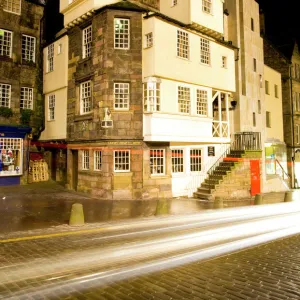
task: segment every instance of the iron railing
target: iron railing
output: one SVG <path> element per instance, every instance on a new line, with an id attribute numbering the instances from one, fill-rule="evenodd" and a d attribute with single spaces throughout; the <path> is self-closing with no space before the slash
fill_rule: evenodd
<path id="1" fill-rule="evenodd" d="M 234 136 L 234 143 L 235 149 L 231 149 L 234 150 L 262 150 L 261 141 L 261 133 L 259 132 L 242 132 L 240 133 L 235 133 Z"/>
<path id="2" fill-rule="evenodd" d="M 275 165 L 275 170 L 276 174 L 280 175 L 280 174 L 277 173 L 277 165 L 279 166 L 281 170 L 281 176 L 283 180 L 290 179 L 290 177 L 281 164 L 278 160 L 279 159 L 275 159 L 276 164 Z"/>

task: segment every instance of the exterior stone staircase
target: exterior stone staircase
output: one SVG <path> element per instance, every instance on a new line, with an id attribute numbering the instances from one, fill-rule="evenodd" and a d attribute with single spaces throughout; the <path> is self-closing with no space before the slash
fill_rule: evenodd
<path id="1" fill-rule="evenodd" d="M 213 199 L 219 193 L 225 190 L 221 188 L 226 188 L 227 192 L 227 197 L 229 197 L 228 190 L 229 192 L 231 186 L 234 193 L 235 186 L 240 184 L 239 180 L 245 178 L 245 174 L 247 178 L 247 176 L 251 169 L 248 170 L 249 172 L 241 172 L 242 170 L 237 171 L 239 165 L 244 164 L 238 160 L 242 158 L 246 155 L 244 150 L 230 150 L 227 154 L 219 160 L 217 162 L 211 169 L 208 173 L 208 176 L 194 194 L 195 198 L 201 199 L 209 201 Z M 251 180 L 249 175 L 247 179 Z"/>

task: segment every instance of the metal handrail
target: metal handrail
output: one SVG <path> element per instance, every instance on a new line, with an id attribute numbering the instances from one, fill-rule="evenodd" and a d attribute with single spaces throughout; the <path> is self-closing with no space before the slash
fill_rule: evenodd
<path id="1" fill-rule="evenodd" d="M 275 159 L 277 165 L 277 162 L 280 167 L 282 171 L 282 175 L 283 173 L 282 178 L 285 179 L 284 176 L 285 174 L 287 178 L 291 178 L 290 177 L 287 172 L 286 172 L 281 164 L 278 160 L 279 159 Z M 276 171 L 276 166 L 275 169 Z"/>

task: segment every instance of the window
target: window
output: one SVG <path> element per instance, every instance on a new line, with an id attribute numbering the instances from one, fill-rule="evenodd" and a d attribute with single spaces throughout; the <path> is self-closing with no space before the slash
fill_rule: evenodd
<path id="1" fill-rule="evenodd" d="M 189 58 L 189 37 L 188 33 L 184 32 L 180 30 L 177 30 L 177 56 L 180 57 L 187 59 Z"/>
<path id="2" fill-rule="evenodd" d="M 204 64 L 209 65 L 210 63 L 210 42 L 207 40 L 203 38 L 200 38 L 200 62 Z"/>
<path id="3" fill-rule="evenodd" d="M 227 68 L 227 57 L 226 56 L 222 56 L 222 68 Z"/>
<path id="4" fill-rule="evenodd" d="M 149 48 L 153 46 L 153 33 L 151 32 L 145 35 L 146 41 L 146 48 Z"/>
<path id="5" fill-rule="evenodd" d="M 21 0 L 4 0 L 3 10 L 4 9 L 6 11 L 11 12 L 16 14 L 20 14 L 21 12 Z"/>
<path id="6" fill-rule="evenodd" d="M 278 84 L 277 86 L 275 83 L 274 88 L 275 97 L 278 98 Z"/>
<path id="7" fill-rule="evenodd" d="M 207 102 L 208 100 L 207 91 L 203 90 L 197 89 L 197 115 L 207 116 Z"/>
<path id="8" fill-rule="evenodd" d="M 12 53 L 12 33 L 13 32 L 1 29 L 0 30 L 0 56 L 2 56 L 11 57 Z"/>
<path id="9" fill-rule="evenodd" d="M 260 87 L 261 89 L 263 86 L 263 80 L 262 75 L 259 75 Z"/>
<path id="10" fill-rule="evenodd" d="M 52 44 L 48 46 L 47 51 L 47 72 L 50 72 L 54 70 L 54 44 Z"/>
<path id="11" fill-rule="evenodd" d="M 91 92 L 91 81 L 87 81 L 80 84 L 80 106 L 81 114 L 85 114 L 91 112 L 92 108 Z"/>
<path id="12" fill-rule="evenodd" d="M 124 110 L 128 110 L 129 108 L 129 83 L 114 83 L 114 107 L 115 109 Z"/>
<path id="13" fill-rule="evenodd" d="M 21 87 L 20 107 L 20 108 L 25 109 L 33 109 L 33 88 Z"/>
<path id="14" fill-rule="evenodd" d="M 62 44 L 59 44 L 57 48 L 57 54 L 61 54 L 62 52 Z"/>
<path id="15" fill-rule="evenodd" d="M 165 159 L 165 150 L 163 149 L 151 149 L 150 152 L 150 173 L 153 175 L 161 175 L 165 174 L 165 165 L 164 167 Z"/>
<path id="16" fill-rule="evenodd" d="M 178 111 L 181 113 L 190 113 L 190 88 L 186 87 L 178 86 Z"/>
<path id="17" fill-rule="evenodd" d="M 172 6 L 176 6 L 178 3 L 178 1 L 176 0 L 172 0 Z"/>
<path id="18" fill-rule="evenodd" d="M 296 109 L 299 113 L 300 111 L 300 93 L 296 93 L 296 95 L 297 109 Z"/>
<path id="19" fill-rule="evenodd" d="M 254 31 L 254 20 L 255 19 L 251 18 L 251 30 Z"/>
<path id="20" fill-rule="evenodd" d="M 255 58 L 253 58 L 253 69 L 255 73 L 257 69 L 257 63 Z"/>
<path id="21" fill-rule="evenodd" d="M 261 100 L 258 100 L 258 114 L 261 114 Z"/>
<path id="22" fill-rule="evenodd" d="M 160 111 L 160 83 L 154 82 L 148 82 L 143 84 L 144 92 L 144 110 L 148 112 L 151 112 Z"/>
<path id="23" fill-rule="evenodd" d="M 300 126 L 298 125 L 296 125 L 296 144 L 300 144 Z"/>
<path id="24" fill-rule="evenodd" d="M 190 167 L 192 172 L 201 171 L 201 149 L 191 149 L 190 152 Z"/>
<path id="25" fill-rule="evenodd" d="M 0 107 L 10 107 L 11 91 L 11 85 L 5 84 L 1 84 L 0 82 Z"/>
<path id="26" fill-rule="evenodd" d="M 254 111 L 253 114 L 253 127 L 256 127 L 256 115 Z"/>
<path id="27" fill-rule="evenodd" d="M 267 128 L 271 128 L 271 112 L 268 112 L 267 110 L 266 115 L 266 126 Z"/>
<path id="28" fill-rule="evenodd" d="M 35 37 L 30 36 L 26 35 L 22 35 L 22 61 L 35 62 L 35 49 L 36 41 Z"/>
<path id="29" fill-rule="evenodd" d="M 265 93 L 269 95 L 269 81 L 266 80 L 265 83 Z"/>
<path id="30" fill-rule="evenodd" d="M 92 26 L 90 26 L 82 30 L 83 36 L 83 58 L 86 58 L 91 56 L 92 38 Z"/>
<path id="31" fill-rule="evenodd" d="M 89 150 L 83 150 L 82 153 L 82 169 L 85 170 L 89 170 Z"/>
<path id="32" fill-rule="evenodd" d="M 115 151 L 114 152 L 114 171 L 117 172 L 126 172 L 130 171 L 130 150 L 117 150 Z"/>
<path id="33" fill-rule="evenodd" d="M 212 13 L 212 0 L 202 0 L 202 8 L 203 12 L 210 13 Z"/>
<path id="34" fill-rule="evenodd" d="M 115 19 L 114 20 L 114 48 L 117 49 L 129 49 L 130 31 L 130 20 L 128 19 L 123 19 L 117 18 Z"/>
<path id="35" fill-rule="evenodd" d="M 55 118 L 55 95 L 53 94 L 48 96 L 48 120 L 54 120 Z"/>
<path id="36" fill-rule="evenodd" d="M 94 154 L 94 170 L 99 171 L 101 171 L 102 161 L 102 151 L 95 151 Z"/>
<path id="37" fill-rule="evenodd" d="M 181 149 L 176 149 L 172 150 L 172 173 L 183 173 L 184 169 L 183 156 L 183 150 Z"/>

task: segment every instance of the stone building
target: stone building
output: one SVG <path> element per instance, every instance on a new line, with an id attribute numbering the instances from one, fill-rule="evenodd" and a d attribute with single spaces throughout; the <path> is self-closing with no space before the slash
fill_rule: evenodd
<path id="1" fill-rule="evenodd" d="M 0 185 L 4 185 L 19 184 L 21 179 L 26 175 L 27 166 L 28 144 L 28 135 L 38 137 L 43 124 L 42 73 L 40 44 L 41 20 L 43 16 L 44 4 L 43 0 L 4 0 L 0 2 Z"/>
<path id="2" fill-rule="evenodd" d="M 67 186 L 71 189 L 87 192 L 98 198 L 111 199 L 133 199 L 162 198 L 181 195 L 191 195 L 205 178 L 207 171 L 230 141 L 230 130 L 229 121 L 231 93 L 235 91 L 235 78 L 234 73 L 235 47 L 223 41 L 223 5 L 220 0 L 211 7 L 207 0 L 204 4 L 192 1 L 174 2 L 172 6 L 166 6 L 164 2 L 146 0 L 140 1 L 91 1 L 82 2 L 61 0 L 60 7 L 69 41 L 67 120 L 67 145 L 68 151 Z"/>

